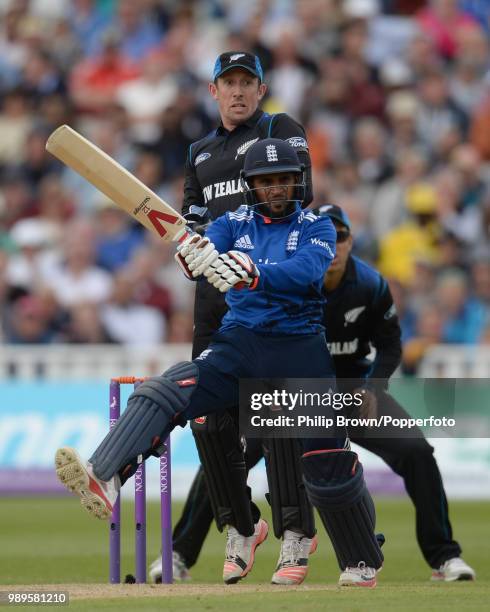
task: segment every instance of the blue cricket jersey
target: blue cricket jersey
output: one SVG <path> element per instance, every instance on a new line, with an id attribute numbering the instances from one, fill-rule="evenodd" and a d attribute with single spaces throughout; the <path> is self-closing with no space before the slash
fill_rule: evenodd
<path id="1" fill-rule="evenodd" d="M 225 296 L 229 310 L 223 318 L 220 331 L 239 326 L 252 329 L 257 333 L 286 335 L 319 333 L 324 330 L 322 323 L 324 298 L 322 291 L 324 275 L 335 254 L 336 231 L 329 217 L 319 217 L 309 210 L 302 211 L 298 205 L 295 213 L 281 220 L 271 221 L 256 212 L 250 207 L 244 205 L 233 212 L 227 212 L 213 222 L 205 234 L 212 241 L 220 253 L 235 250 L 247 253 L 260 271 L 260 279 L 255 289 L 229 290 Z"/>

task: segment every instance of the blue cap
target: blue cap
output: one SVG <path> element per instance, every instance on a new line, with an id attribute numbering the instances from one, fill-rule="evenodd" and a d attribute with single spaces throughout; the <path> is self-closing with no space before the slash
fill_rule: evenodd
<path id="1" fill-rule="evenodd" d="M 320 207 L 318 211 L 319 216 L 328 216 L 329 218 L 338 222 L 345 226 L 350 232 L 351 226 L 350 221 L 348 216 L 338 205 L 332 204 L 327 204 Z"/>
<path id="2" fill-rule="evenodd" d="M 217 78 L 227 71 L 236 68 L 241 68 L 247 70 L 262 82 L 263 80 L 263 70 L 258 56 L 242 51 L 230 51 L 221 54 L 216 60 L 213 72 L 213 81 L 216 81 Z"/>

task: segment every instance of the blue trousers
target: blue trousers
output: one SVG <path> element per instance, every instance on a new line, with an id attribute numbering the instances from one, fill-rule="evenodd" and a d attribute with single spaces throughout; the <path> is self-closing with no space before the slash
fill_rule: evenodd
<path id="1" fill-rule="evenodd" d="M 193 361 L 199 367 L 199 383 L 183 415 L 187 420 L 225 410 L 236 410 L 239 403 L 239 378 L 335 378 L 334 367 L 323 334 L 315 334 L 288 336 L 274 336 L 261 334 L 245 328 L 237 327 L 216 334 L 206 350 Z M 332 439 L 307 439 L 301 440 L 305 451 L 330 448 L 342 448 L 345 441 L 344 437 Z M 334 416 L 330 408 L 325 408 L 326 417 Z"/>

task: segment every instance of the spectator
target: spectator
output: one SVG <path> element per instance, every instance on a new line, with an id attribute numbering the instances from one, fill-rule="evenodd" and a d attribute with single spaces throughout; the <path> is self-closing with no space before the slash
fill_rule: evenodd
<path id="1" fill-rule="evenodd" d="M 12 344 L 46 344 L 54 342 L 56 339 L 55 333 L 51 327 L 43 309 L 42 302 L 37 296 L 31 295 L 26 295 L 16 300 L 12 305 L 7 316 L 7 323 L 5 329 L 5 342 Z"/>
<path id="2" fill-rule="evenodd" d="M 450 98 L 447 78 L 442 71 L 433 71 L 422 76 L 418 85 L 418 91 L 420 99 L 417 117 L 418 136 L 426 147 L 435 155 L 440 152 L 444 144 L 444 140 L 454 129 L 465 135 L 467 124 L 467 118 L 461 109 Z"/>
<path id="3" fill-rule="evenodd" d="M 403 284 L 408 285 L 414 281 L 416 261 L 423 260 L 432 263 L 437 263 L 438 253 L 437 247 L 438 229 L 436 221 L 436 195 L 432 187 L 426 184 L 418 184 L 413 186 L 406 192 L 406 206 L 410 216 L 407 221 L 396 227 L 383 238 L 380 243 L 379 268 L 383 275 L 397 280 Z"/>
<path id="4" fill-rule="evenodd" d="M 455 269 L 447 269 L 440 277 L 436 285 L 436 294 L 444 322 L 441 341 L 458 344 L 464 343 L 469 344 L 478 343 L 488 319 L 483 305 L 469 295 L 468 279 L 462 271 Z"/>
<path id="5" fill-rule="evenodd" d="M 488 90 L 488 84 L 485 80 L 485 75 L 489 68 L 489 43 L 483 32 L 478 28 L 463 28 L 458 34 L 458 52 L 455 59 L 454 68 L 449 80 L 449 86 L 452 98 L 459 107 L 469 116 L 483 100 Z"/>
<path id="6" fill-rule="evenodd" d="M 139 303 L 156 308 L 164 315 L 168 322 L 173 314 L 173 299 L 171 290 L 158 279 L 158 262 L 153 258 L 151 250 L 147 248 L 142 248 L 135 253 L 128 268 L 128 272 L 132 280 L 135 298 Z"/>
<path id="7" fill-rule="evenodd" d="M 139 68 L 121 53 L 121 41 L 118 35 L 112 30 L 107 30 L 102 41 L 102 49 L 101 54 L 93 58 L 82 59 L 79 63 L 74 66 L 69 87 L 70 95 L 79 113 L 100 114 L 105 111 L 115 102 L 117 90 L 123 83 L 139 77 Z"/>
<path id="8" fill-rule="evenodd" d="M 386 146 L 387 142 L 386 133 L 382 125 L 378 120 L 371 118 L 364 118 L 355 124 L 352 140 L 354 157 L 361 180 L 366 183 L 377 186 L 392 175 L 392 165 L 387 155 Z"/>
<path id="9" fill-rule="evenodd" d="M 53 250 L 59 237 L 58 228 L 48 221 L 37 218 L 28 218 L 19 221 L 13 226 L 10 235 L 17 249 L 16 253 L 9 258 L 6 268 L 6 277 L 11 287 L 22 288 L 27 292 L 42 287 L 42 277 L 47 274 L 50 266 L 56 256 Z"/>
<path id="10" fill-rule="evenodd" d="M 95 221 L 96 225 L 96 244 L 95 248 L 97 265 L 110 272 L 114 272 L 127 264 L 136 250 L 142 245 L 144 238 L 143 233 L 140 228 L 136 227 L 132 221 L 130 216 L 103 196 L 98 202 Z"/>
<path id="11" fill-rule="evenodd" d="M 74 344 L 105 344 L 113 342 L 111 338 L 103 327 L 98 307 L 92 303 L 82 302 L 73 306 L 69 311 L 69 317 L 65 333 L 65 341 Z"/>
<path id="12" fill-rule="evenodd" d="M 108 28 L 116 30 L 121 41 L 120 49 L 123 56 L 132 62 L 137 63 L 141 62 L 152 50 L 156 49 L 161 42 L 162 36 L 162 32 L 159 24 L 151 21 L 147 8 L 131 0 L 118 0 L 116 7 L 116 17 Z M 102 47 L 104 44 L 104 36 L 107 32 L 107 29 L 101 37 Z"/>
<path id="13" fill-rule="evenodd" d="M 443 336 L 443 324 L 438 302 L 430 301 L 422 307 L 417 317 L 414 336 L 406 341 L 403 347 L 402 360 L 402 371 L 408 375 L 414 375 L 420 363 L 428 350 L 433 346 L 442 342 Z"/>
<path id="14" fill-rule="evenodd" d="M 33 127 L 33 116 L 31 113 L 28 98 L 23 89 L 13 89 L 4 96 L 1 109 L 0 118 L 0 132 L 3 136 L 0 140 L 0 167 L 7 165 L 18 164 L 22 161 L 24 150 L 26 140 Z"/>
<path id="15" fill-rule="evenodd" d="M 448 60 L 453 59 L 457 51 L 457 37 L 459 32 L 466 27 L 478 27 L 476 21 L 468 14 L 460 10 L 458 6 L 458 0 L 430 0 L 429 6 L 419 11 L 417 15 L 417 20 L 423 32 L 432 38 L 438 51 L 442 57 Z"/>
<path id="16" fill-rule="evenodd" d="M 75 220 L 66 225 L 63 246 L 63 256 L 49 271 L 43 279 L 45 286 L 51 289 L 60 305 L 64 308 L 68 308 L 81 302 L 88 302 L 100 304 L 108 299 L 112 289 L 112 279 L 108 273 L 94 264 L 95 258 L 95 232 L 92 224 L 81 220 Z"/>
<path id="17" fill-rule="evenodd" d="M 381 184 L 373 196 L 369 212 L 370 224 L 373 236 L 381 240 L 385 235 L 406 220 L 409 212 L 405 206 L 407 191 L 410 187 L 423 180 L 428 168 L 428 160 L 422 151 L 415 148 L 398 149 L 395 159 L 395 175 Z"/>
<path id="18" fill-rule="evenodd" d="M 115 276 L 113 289 L 109 302 L 102 307 L 101 315 L 103 324 L 109 335 L 115 342 L 128 345 L 144 345 L 159 344 L 165 340 L 166 327 L 164 316 L 155 308 L 138 303 L 135 299 L 133 282 L 127 271 L 119 271 Z"/>
<path id="19" fill-rule="evenodd" d="M 164 110 L 175 101 L 178 90 L 176 81 L 171 72 L 171 67 L 165 55 L 155 53 L 147 56 L 142 63 L 142 73 L 140 77 L 122 84 L 116 92 L 116 98 L 119 104 L 125 109 L 128 118 L 130 135 L 133 142 L 138 143 L 153 144 L 161 136 L 161 116 Z"/>

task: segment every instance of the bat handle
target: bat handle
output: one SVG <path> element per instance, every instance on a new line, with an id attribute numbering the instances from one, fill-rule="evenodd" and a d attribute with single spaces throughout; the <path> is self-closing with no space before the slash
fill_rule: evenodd
<path id="1" fill-rule="evenodd" d="M 178 234 L 174 237 L 174 241 L 181 243 L 188 237 L 196 233 L 187 226 L 185 226 L 185 228 Z"/>

